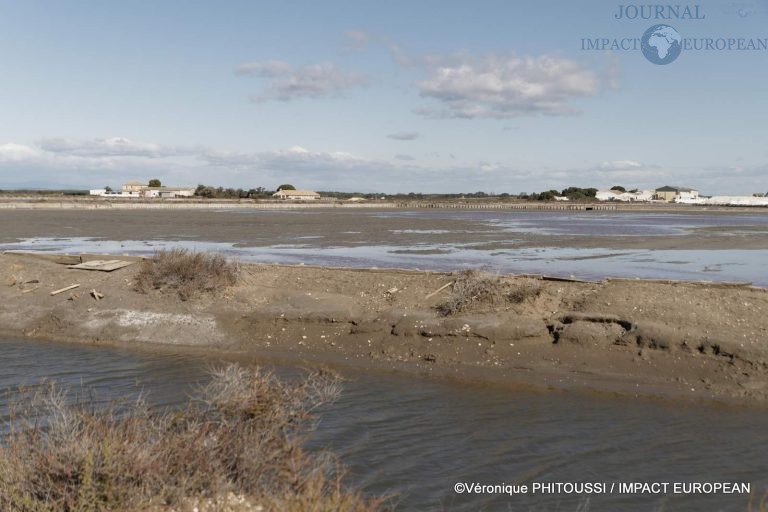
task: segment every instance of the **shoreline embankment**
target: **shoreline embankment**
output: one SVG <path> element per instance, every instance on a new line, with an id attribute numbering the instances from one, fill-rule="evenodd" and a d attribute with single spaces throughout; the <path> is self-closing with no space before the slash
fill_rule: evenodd
<path id="1" fill-rule="evenodd" d="M 95 256 L 47 256 L 8 253 L 0 255 L 0 333 L 7 337 L 69 341 L 81 343 L 191 347 L 250 354 L 299 363 L 338 364 L 537 387 L 596 391 L 633 396 L 654 396 L 763 404 L 768 400 L 768 299 L 765 289 L 738 283 L 724 284 L 669 281 L 615 280 L 593 282 L 525 276 L 490 276 L 479 274 L 380 269 L 372 270 L 279 265 L 243 264 L 236 284 L 181 300 L 178 294 L 160 289 L 136 290 L 138 263 L 110 272 L 67 268 L 76 260 L 89 261 Z M 74 285 L 78 286 L 57 294 L 51 293 Z"/>

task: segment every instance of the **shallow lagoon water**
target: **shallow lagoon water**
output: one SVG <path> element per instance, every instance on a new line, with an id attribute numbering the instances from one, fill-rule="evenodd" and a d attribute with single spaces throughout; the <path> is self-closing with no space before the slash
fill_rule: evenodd
<path id="1" fill-rule="evenodd" d="M 14 250 L 76 253 L 85 252 L 110 254 L 151 255 L 155 250 L 182 247 L 195 250 L 214 251 L 248 262 L 304 264 L 331 266 L 399 268 L 415 268 L 425 270 L 452 270 L 483 267 L 505 273 L 539 273 L 556 276 L 601 279 L 608 277 L 721 281 L 744 281 L 768 287 L 768 275 L 765 271 L 765 263 L 768 259 L 768 251 L 731 249 L 715 250 L 645 250 L 597 249 L 550 247 L 489 249 L 475 248 L 470 244 L 428 244 L 404 246 L 364 245 L 349 247 L 318 246 L 313 243 L 317 237 L 305 237 L 295 244 L 285 244 L 262 247 L 242 246 L 230 243 L 184 240 L 118 241 L 84 238 L 32 238 L 13 243 L 0 244 L 0 250 Z"/>
<path id="2" fill-rule="evenodd" d="M 613 398 L 564 392 L 541 393 L 486 385 L 477 385 L 394 374 L 344 369 L 344 391 L 338 403 L 325 409 L 310 446 L 314 449 L 332 448 L 349 468 L 349 480 L 371 494 L 397 493 L 398 511 L 577 511 L 644 511 L 659 510 L 692 511 L 746 511 L 749 497 L 734 495 L 614 495 L 585 498 L 560 494 L 539 496 L 459 495 L 453 492 L 455 482 L 476 482 L 486 484 L 548 482 L 665 482 L 724 481 L 750 482 L 758 499 L 768 487 L 768 432 L 765 428 L 768 411 Z M 218 358 L 203 354 L 184 354 L 27 341 L 0 341 L 4 369 L 0 374 L 0 419 L 6 420 L 8 394 L 20 384 L 34 384 L 47 377 L 76 390 L 82 385 L 93 388 L 99 402 L 145 393 L 152 404 L 183 405 L 196 385 L 205 380 L 205 369 Z M 276 368 L 288 379 L 298 373 L 293 368 Z M 240 363 L 255 364 L 260 361 L 240 359 Z"/>
<path id="3" fill-rule="evenodd" d="M 3 211 L 3 229 L 0 233 L 0 249 L 147 254 L 157 249 L 178 246 L 222 252 L 248 261 L 364 267 L 397 267 L 442 270 L 452 270 L 484 266 L 506 273 L 543 273 L 557 276 L 596 279 L 607 277 L 656 278 L 726 281 L 750 281 L 760 285 L 768 285 L 763 262 L 768 260 L 768 216 L 765 212 L 649 211 L 574 211 L 560 212 L 444 209 L 388 210 L 343 208 L 318 210 L 110 211 Z"/>
<path id="4" fill-rule="evenodd" d="M 491 227 L 498 228 L 511 232 L 526 232 L 540 234 L 615 237 L 662 235 L 683 235 L 700 228 L 724 228 L 737 227 L 762 228 L 764 232 L 768 232 L 768 216 L 760 213 L 752 214 L 731 215 L 698 213 L 694 214 L 659 212 L 616 213 L 612 212 L 582 211 L 552 212 L 524 211 L 520 212 L 448 210 L 428 210 L 426 211 L 402 211 L 382 212 L 376 215 L 385 218 L 452 219 L 464 221 L 478 221 L 486 223 Z"/>

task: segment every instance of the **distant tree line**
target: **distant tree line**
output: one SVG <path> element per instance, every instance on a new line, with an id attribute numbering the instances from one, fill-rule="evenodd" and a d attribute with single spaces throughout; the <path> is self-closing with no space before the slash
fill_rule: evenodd
<path id="1" fill-rule="evenodd" d="M 318 191 L 321 196 L 326 198 L 343 200 L 358 197 L 368 200 L 379 200 L 383 199 L 400 201 L 415 200 L 440 200 L 473 199 L 517 200 L 540 201 L 551 201 L 557 196 L 563 196 L 573 201 L 582 200 L 586 201 L 594 199 L 597 192 L 597 188 L 584 188 L 572 186 L 560 191 L 553 189 L 542 192 L 512 194 L 508 193 L 489 193 L 481 191 L 466 193 L 398 193 L 394 194 L 332 191 Z M 200 184 L 195 191 L 195 196 L 204 198 L 227 199 L 265 199 L 272 198 L 274 191 L 261 187 L 249 189 L 216 187 Z M 295 190 L 295 186 L 288 184 L 279 185 L 276 190 Z M 616 186 L 611 190 L 624 191 L 624 187 Z"/>
<path id="2" fill-rule="evenodd" d="M 241 188 L 232 188 L 216 187 L 199 184 L 195 190 L 194 195 L 198 197 L 222 199 L 259 199 L 270 198 L 274 192 L 267 190 L 263 187 L 254 188 L 246 190 Z"/>
<path id="3" fill-rule="evenodd" d="M 499 193 L 481 191 L 465 193 L 419 193 L 415 192 L 395 194 L 329 191 L 319 191 L 320 195 L 325 198 L 342 200 L 358 197 L 371 201 L 376 200 L 409 201 L 418 200 L 455 200 L 468 199 L 479 200 L 488 199 L 500 201 L 554 201 L 555 197 L 566 197 L 572 201 L 593 201 L 597 192 L 597 188 L 584 188 L 571 186 L 561 190 L 552 189 L 541 192 Z M 194 195 L 199 198 L 222 199 L 271 199 L 275 191 L 260 187 L 247 189 L 239 188 L 228 188 L 201 184 L 196 187 Z M 88 195 L 88 190 L 0 190 L 0 194 L 45 195 Z M 288 184 L 282 184 L 275 190 L 295 190 L 295 186 Z M 623 187 L 617 184 L 610 189 L 620 193 L 627 190 Z M 112 187 L 105 187 L 107 191 L 112 191 Z M 635 188 L 628 192 L 637 192 Z"/>
<path id="4" fill-rule="evenodd" d="M 583 200 L 590 200 L 595 198 L 597 192 L 597 188 L 583 188 L 571 186 L 561 191 L 553 189 L 538 193 L 521 193 L 516 197 L 519 199 L 542 201 L 551 201 L 555 199 L 555 197 L 566 197 L 570 200 L 574 201 Z"/>

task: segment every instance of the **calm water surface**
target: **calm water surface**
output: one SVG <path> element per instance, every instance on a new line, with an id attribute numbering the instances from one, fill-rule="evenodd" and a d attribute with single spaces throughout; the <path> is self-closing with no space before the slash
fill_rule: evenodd
<path id="1" fill-rule="evenodd" d="M 338 402 L 324 411 L 319 427 L 312 439 L 313 448 L 330 448 L 340 455 L 350 470 L 349 480 L 371 494 L 398 493 L 399 510 L 430 511 L 456 510 L 461 511 L 584 511 L 747 511 L 747 498 L 738 496 L 598 496 L 587 499 L 564 495 L 525 497 L 458 495 L 452 490 L 455 482 L 504 483 L 611 481 L 631 482 L 748 481 L 759 497 L 768 487 L 768 411 L 698 405 L 694 406 L 556 392 L 539 393 L 390 374 L 345 370 L 345 391 Z M 0 341 L 0 418 L 6 419 L 7 393 L 21 384 L 33 384 L 50 377 L 69 387 L 91 386 L 102 401 L 148 392 L 152 404 L 176 405 L 186 401 L 194 385 L 204 381 L 211 358 L 193 354 L 177 355 L 145 351 L 25 341 Z M 279 372 L 289 377 L 297 374 L 295 369 L 279 368 Z"/>
<path id="2" fill-rule="evenodd" d="M 507 273 L 539 273 L 595 279 L 625 277 L 724 281 L 747 281 L 768 287 L 768 277 L 764 262 L 768 260 L 768 250 L 717 249 L 660 250 L 564 247 L 547 245 L 547 239 L 556 236 L 576 241 L 580 237 L 594 237 L 610 246 L 610 239 L 622 238 L 641 239 L 645 236 L 679 237 L 692 235 L 698 229 L 715 229 L 727 236 L 742 233 L 755 237 L 768 237 L 768 214 L 681 214 L 677 213 L 525 212 L 447 210 L 405 211 L 335 211 L 331 212 L 238 210 L 234 211 L 203 212 L 205 224 L 191 226 L 161 215 L 147 225 L 139 239 L 126 238 L 125 233 L 133 233 L 130 213 L 107 220 L 97 217 L 90 223 L 79 220 L 71 225 L 39 220 L 23 230 L 36 236 L 0 236 L 0 250 L 22 250 L 147 255 L 158 249 L 174 247 L 216 251 L 247 261 L 361 267 L 395 267 L 443 270 L 484 267 Z M 529 235 L 537 237 L 535 247 L 525 244 L 522 239 Z M 84 215 L 80 212 L 64 212 L 69 215 Z"/>

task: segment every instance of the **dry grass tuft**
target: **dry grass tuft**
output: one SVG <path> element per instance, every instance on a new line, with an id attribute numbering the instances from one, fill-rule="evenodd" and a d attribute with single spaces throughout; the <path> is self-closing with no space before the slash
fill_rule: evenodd
<path id="1" fill-rule="evenodd" d="M 338 377 L 320 372 L 308 374 L 302 382 L 286 382 L 260 370 L 231 365 L 213 372 L 212 380 L 185 409 L 154 412 L 142 401 L 98 411 L 83 405 L 69 405 L 66 395 L 52 386 L 31 394 L 15 407 L 9 433 L 0 446 L 0 510 L 27 512 L 149 511 L 214 510 L 246 511 L 371 512 L 381 509 L 381 500 L 369 500 L 342 486 L 342 468 L 332 455 L 307 453 L 302 446 L 313 425 L 317 407 L 334 400 L 340 392 Z"/>
<path id="2" fill-rule="evenodd" d="M 449 316 L 467 310 L 471 305 L 480 304 L 497 304 L 502 300 L 503 291 L 499 276 L 490 272 L 474 270 L 468 270 L 459 273 L 454 282 L 451 295 L 444 301 L 438 304 L 436 308 L 442 315 Z"/>
<path id="3" fill-rule="evenodd" d="M 140 269 L 136 276 L 136 290 L 145 293 L 151 289 L 174 289 L 182 300 L 187 300 L 199 293 L 208 293 L 236 284 L 238 277 L 238 266 L 221 255 L 201 252 L 195 252 L 184 249 L 172 249 L 167 251 L 163 250 L 156 252 L 154 256 L 143 261 Z"/>
<path id="4" fill-rule="evenodd" d="M 510 303 L 519 304 L 530 298 L 536 298 L 541 293 L 541 286 L 538 280 L 527 278 L 522 278 L 509 281 L 496 274 L 486 271 L 469 270 L 459 273 L 454 282 L 451 295 L 447 299 L 436 306 L 437 311 L 445 316 L 450 316 L 479 307 L 495 307 Z"/>
<path id="5" fill-rule="evenodd" d="M 538 279 L 528 278 L 518 278 L 507 284 L 507 289 L 505 293 L 505 296 L 508 301 L 512 303 L 519 304 L 524 302 L 529 299 L 534 299 L 541 294 L 541 283 Z"/>

